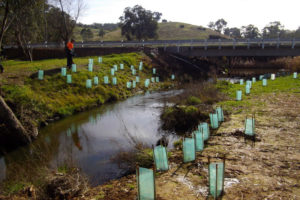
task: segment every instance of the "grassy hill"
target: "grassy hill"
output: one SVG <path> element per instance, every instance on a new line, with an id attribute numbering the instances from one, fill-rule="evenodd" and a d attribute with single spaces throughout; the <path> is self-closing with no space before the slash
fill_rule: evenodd
<path id="1" fill-rule="evenodd" d="M 158 39 L 161 40 L 174 40 L 195 39 L 207 39 L 211 36 L 210 35 L 214 36 L 227 37 L 225 36 L 205 27 L 193 25 L 185 23 L 177 22 L 166 22 L 164 23 L 159 23 L 158 34 Z M 106 33 L 103 38 L 99 37 L 98 34 L 99 30 L 90 28 L 94 34 L 94 37 L 90 40 L 93 41 L 97 41 L 101 40 L 106 41 L 116 41 L 125 40 L 125 38 L 121 36 L 121 32 L 120 28 L 117 29 Z M 76 27 L 75 32 L 75 37 L 74 37 L 77 41 L 81 41 L 82 39 L 80 35 L 81 27 Z"/>

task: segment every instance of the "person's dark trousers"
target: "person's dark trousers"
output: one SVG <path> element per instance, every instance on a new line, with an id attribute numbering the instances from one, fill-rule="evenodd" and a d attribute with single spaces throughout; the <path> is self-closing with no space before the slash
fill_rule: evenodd
<path id="1" fill-rule="evenodd" d="M 72 55 L 73 54 L 68 53 L 67 56 L 67 66 L 70 70 L 72 65 L 73 64 Z"/>

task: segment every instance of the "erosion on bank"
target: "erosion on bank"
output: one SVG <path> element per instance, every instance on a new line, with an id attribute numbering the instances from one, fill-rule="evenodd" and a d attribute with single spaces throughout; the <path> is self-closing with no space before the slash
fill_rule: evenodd
<path id="1" fill-rule="evenodd" d="M 98 57 L 75 58 L 74 62 L 77 64 L 77 72 L 75 73 L 68 69 L 67 74 L 72 74 L 72 83 L 68 85 L 66 77 L 61 75 L 60 67 L 65 66 L 65 59 L 54 59 L 30 62 L 24 61 L 8 61 L 4 62 L 5 72 L 0 75 L 0 85 L 3 97 L 25 128 L 30 132 L 36 127 L 43 125 L 63 117 L 112 101 L 124 99 L 135 94 L 143 92 L 147 90 L 153 90 L 161 88 L 169 88 L 173 83 L 168 73 L 160 73 L 159 68 L 154 76 L 152 69 L 154 67 L 152 61 L 149 57 L 142 53 L 129 53 L 127 54 L 118 54 L 103 56 L 103 63 L 98 63 Z M 127 81 L 135 81 L 137 75 L 140 82 L 136 84 L 136 88 L 127 89 Z M 147 89 L 144 84 L 145 79 L 151 79 L 151 77 L 159 77 L 160 82 L 151 82 Z M 88 71 L 88 66 L 89 58 L 94 59 L 93 72 Z M 43 80 L 38 80 L 37 70 L 44 70 L 45 75 Z M 93 85 L 91 89 L 86 88 L 86 79 L 92 79 Z M 111 68 L 116 64 L 118 68 L 114 75 L 111 75 Z M 112 85 L 112 77 L 117 77 L 117 85 Z M 109 80 L 109 84 L 104 84 L 104 76 L 108 76 Z M 98 76 L 99 81 L 98 85 L 94 84 L 94 77 Z M 142 70 L 139 70 L 139 65 L 142 60 L 143 64 Z M 120 70 L 120 64 L 124 64 L 124 70 Z M 132 73 L 131 64 L 135 69 L 135 74 Z"/>

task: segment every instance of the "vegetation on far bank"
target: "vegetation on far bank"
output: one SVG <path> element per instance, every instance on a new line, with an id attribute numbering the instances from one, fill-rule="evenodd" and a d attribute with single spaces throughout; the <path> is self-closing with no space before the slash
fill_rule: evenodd
<path id="1" fill-rule="evenodd" d="M 103 63 L 98 63 L 98 57 L 75 58 L 74 61 L 77 65 L 77 71 L 75 74 L 68 69 L 67 74 L 72 74 L 72 84 L 67 84 L 67 78 L 62 76 L 60 72 L 60 68 L 65 65 L 65 59 L 54 59 L 30 62 L 24 61 L 8 61 L 4 62 L 5 72 L 0 77 L 1 88 L 3 97 L 12 108 L 19 119 L 23 122 L 30 118 L 30 121 L 37 125 L 41 122 L 45 122 L 50 119 L 69 115 L 93 107 L 103 104 L 106 102 L 123 99 L 139 92 L 161 88 L 170 86 L 170 78 L 167 77 L 164 83 L 150 83 L 149 88 L 145 88 L 144 83 L 145 79 L 151 79 L 151 77 L 160 76 L 158 69 L 156 76 L 152 74 L 152 68 L 150 59 L 141 53 L 130 53 L 123 54 L 103 56 Z M 37 73 L 39 69 L 45 70 L 58 69 L 54 73 L 45 71 L 45 75 L 44 80 L 37 80 Z M 140 76 L 140 82 L 136 84 L 136 88 L 132 89 L 128 89 L 126 83 L 129 81 L 136 81 L 136 76 Z M 93 72 L 89 72 L 87 67 L 89 58 L 94 59 L 94 63 Z M 93 85 L 91 89 L 86 89 L 86 80 L 91 78 Z M 118 67 L 118 71 L 116 71 L 114 76 L 111 75 L 111 69 L 115 63 Z M 109 76 L 109 84 L 104 84 L 104 76 Z M 112 77 L 117 77 L 117 85 L 112 85 Z M 135 66 L 136 74 L 132 76 L 131 65 Z M 99 84 L 95 85 L 93 80 L 96 75 L 99 80 Z M 143 60 L 143 69 L 139 71 L 139 62 Z M 124 70 L 120 69 L 120 63 L 124 64 Z M 28 77 L 33 74 L 33 78 Z"/>

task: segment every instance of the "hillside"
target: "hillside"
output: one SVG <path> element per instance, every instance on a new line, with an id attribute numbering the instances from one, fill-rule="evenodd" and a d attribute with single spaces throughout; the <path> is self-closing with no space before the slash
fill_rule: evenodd
<path id="1" fill-rule="evenodd" d="M 208 28 L 205 28 L 201 26 L 198 26 L 190 24 L 178 22 L 166 22 L 164 23 L 159 23 L 158 34 L 158 39 L 161 40 L 175 40 L 196 39 L 208 39 L 210 35 L 214 36 L 227 37 L 214 31 Z M 97 41 L 101 40 L 106 41 L 116 41 L 125 40 L 125 38 L 121 36 L 121 31 L 119 27 L 117 30 L 111 31 L 106 33 L 103 38 L 99 37 L 98 34 L 99 30 L 91 28 L 92 33 L 93 31 L 94 37 L 90 40 L 93 41 Z M 74 37 L 77 41 L 81 41 L 82 39 L 80 35 L 81 27 L 76 27 L 75 32 L 75 37 Z"/>

